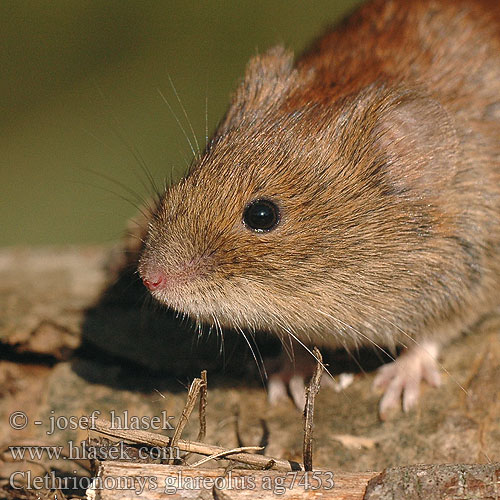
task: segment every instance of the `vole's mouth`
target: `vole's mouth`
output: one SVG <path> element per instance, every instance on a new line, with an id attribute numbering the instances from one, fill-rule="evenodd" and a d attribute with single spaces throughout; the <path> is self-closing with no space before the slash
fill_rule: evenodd
<path id="1" fill-rule="evenodd" d="M 207 270 L 191 262 L 181 266 L 177 266 L 173 269 L 169 270 L 148 262 L 140 264 L 139 271 L 143 283 L 154 299 L 163 305 L 180 313 L 188 315 L 193 319 L 210 325 L 216 316 L 219 322 L 225 326 L 229 326 L 230 321 L 225 320 L 220 316 L 226 316 L 218 307 L 214 307 L 213 288 L 207 281 Z"/>

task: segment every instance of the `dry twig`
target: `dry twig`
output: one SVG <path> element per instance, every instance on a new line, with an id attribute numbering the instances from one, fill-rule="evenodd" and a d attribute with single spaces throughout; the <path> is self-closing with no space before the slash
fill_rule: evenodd
<path id="1" fill-rule="evenodd" d="M 207 397 L 208 393 L 207 376 L 207 371 L 203 370 L 201 373 L 202 384 L 200 388 L 199 416 L 200 429 L 198 434 L 197 441 L 203 441 L 206 435 L 206 417 Z"/>
<path id="2" fill-rule="evenodd" d="M 182 432 L 187 424 L 190 416 L 195 406 L 197 398 L 200 393 L 200 389 L 203 383 L 202 379 L 198 378 L 195 378 L 192 383 L 189 390 L 186 403 L 183 410 L 178 423 L 174 431 L 173 437 L 171 439 L 171 447 L 176 447 L 182 433 Z"/>
<path id="3" fill-rule="evenodd" d="M 317 360 L 317 365 L 313 376 L 306 390 L 306 402 L 304 410 L 304 430 L 303 453 L 304 467 L 306 471 L 312 471 L 312 450 L 314 406 L 315 397 L 320 388 L 321 377 L 323 372 L 324 367 L 321 354 L 318 348 L 316 346 L 313 351 L 314 356 Z"/>
<path id="4" fill-rule="evenodd" d="M 261 455 L 246 453 L 234 453 L 222 447 L 210 445 L 198 442 L 179 439 L 176 446 L 179 450 L 204 455 L 212 455 L 231 452 L 227 458 L 232 460 L 259 468 L 268 468 L 275 470 L 287 472 L 304 470 L 303 465 L 297 462 L 280 459 Z M 172 439 L 163 435 L 146 431 L 136 430 L 124 430 L 113 428 L 109 421 L 102 419 L 95 419 L 94 426 L 91 430 L 96 431 L 102 434 L 134 443 L 150 446 L 171 447 Z M 272 467 L 269 466 L 272 461 Z"/>

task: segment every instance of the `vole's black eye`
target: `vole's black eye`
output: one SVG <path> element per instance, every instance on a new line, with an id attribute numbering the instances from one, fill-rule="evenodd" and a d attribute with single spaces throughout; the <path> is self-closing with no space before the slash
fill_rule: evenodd
<path id="1" fill-rule="evenodd" d="M 280 218 L 279 210 L 276 204 L 270 200 L 262 199 L 258 199 L 251 202 L 245 207 L 243 215 L 243 221 L 246 226 L 253 231 L 262 232 L 270 231 L 278 225 Z"/>

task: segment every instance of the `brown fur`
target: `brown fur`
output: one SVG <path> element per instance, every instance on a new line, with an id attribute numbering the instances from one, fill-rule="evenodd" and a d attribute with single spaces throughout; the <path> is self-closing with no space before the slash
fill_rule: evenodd
<path id="1" fill-rule="evenodd" d="M 169 286 L 152 293 L 158 300 L 203 322 L 296 335 L 302 340 L 328 346 L 409 343 L 408 336 L 420 341 L 429 337 L 444 340 L 499 304 L 500 282 L 500 7 L 497 1 L 443 0 L 373 0 L 320 40 L 294 66 L 292 56 L 279 47 L 253 59 L 227 113 L 201 159 L 196 162 L 186 178 L 168 190 L 151 222 L 139 268 L 143 278 L 158 272 L 168 278 Z M 245 204 L 261 196 L 277 201 L 283 216 L 278 228 L 268 233 L 254 233 L 241 224 Z"/>

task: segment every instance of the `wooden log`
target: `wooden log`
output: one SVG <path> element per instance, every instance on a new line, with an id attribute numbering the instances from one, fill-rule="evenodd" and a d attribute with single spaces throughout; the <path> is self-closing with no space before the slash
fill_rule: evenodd
<path id="1" fill-rule="evenodd" d="M 433 465 L 419 465 L 391 468 L 387 469 L 380 475 L 370 480 L 367 489 L 364 500 L 383 500 L 389 498 L 410 500 L 415 499 L 435 500 L 442 499 L 500 499 L 500 463 L 492 463 L 490 464 L 455 464 Z"/>
<path id="2" fill-rule="evenodd" d="M 384 499 L 429 500 L 448 498 L 464 499 L 469 498 L 500 499 L 500 463 L 484 464 L 464 464 L 418 465 L 391 468 L 381 472 L 361 472 L 355 473 L 316 471 L 278 472 L 274 471 L 207 469 L 151 464 L 106 461 L 100 464 L 94 483 L 87 491 L 88 500 L 109 500 L 142 498 L 152 500 L 168 497 L 174 500 L 200 499 L 207 500 L 274 499 L 279 498 L 301 500 L 380 500 Z"/>
<path id="3" fill-rule="evenodd" d="M 229 471 L 222 469 L 202 469 L 164 465 L 106 461 L 100 464 L 94 483 L 87 491 L 88 500 L 124 500 L 141 498 L 152 500 L 168 498 L 174 500 L 199 499 L 223 500 L 250 499 L 271 499 L 282 498 L 288 500 L 324 499 L 337 500 L 361 500 L 369 480 L 376 476 L 378 472 L 352 473 L 334 473 L 329 471 L 295 472 L 285 472 L 233 469 Z"/>

